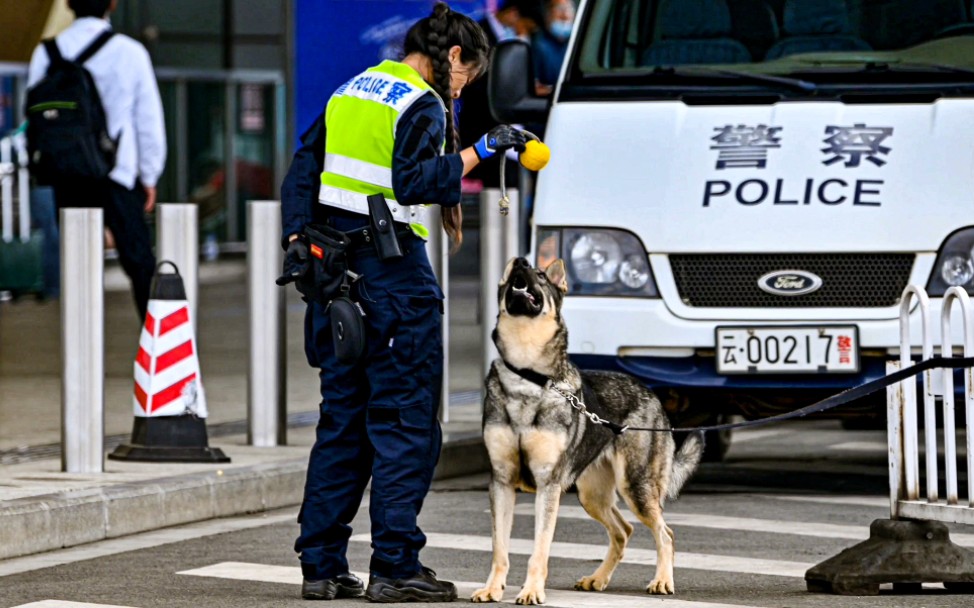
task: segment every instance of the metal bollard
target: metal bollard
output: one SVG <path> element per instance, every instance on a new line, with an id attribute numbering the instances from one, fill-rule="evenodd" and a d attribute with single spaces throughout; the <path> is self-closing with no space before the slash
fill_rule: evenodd
<path id="1" fill-rule="evenodd" d="M 171 260 L 177 267 L 182 277 L 190 310 L 194 333 L 196 336 L 198 313 L 199 259 L 199 243 L 198 208 L 197 204 L 177 203 L 161 203 L 157 209 L 157 260 Z"/>
<path id="2" fill-rule="evenodd" d="M 260 447 L 272 447 L 286 444 L 287 431 L 286 386 L 285 290 L 275 284 L 283 266 L 283 252 L 280 242 L 282 229 L 280 203 L 276 201 L 250 201 L 248 205 L 248 251 L 247 255 L 250 347 L 248 378 L 248 444 Z"/>
<path id="3" fill-rule="evenodd" d="M 27 145 L 25 135 L 14 139 L 14 149 L 16 150 L 17 164 L 19 211 L 20 237 L 22 242 L 29 242 L 31 234 L 30 182 L 29 173 L 29 165 Z"/>
<path id="4" fill-rule="evenodd" d="M 2 201 L 2 209 L 0 219 L 2 226 L 2 238 L 4 242 L 12 242 L 14 238 L 14 218 L 13 195 L 14 175 L 16 171 L 12 155 L 12 142 L 10 138 L 0 138 L 0 201 Z"/>
<path id="5" fill-rule="evenodd" d="M 501 216 L 496 202 L 500 199 L 500 191 L 496 189 L 486 189 L 481 193 L 480 211 L 481 299 L 483 350 L 483 369 L 485 377 L 489 371 L 493 361 L 498 355 L 492 339 L 492 334 L 498 313 L 497 286 L 500 282 L 506 265 L 510 258 L 519 255 L 520 245 L 518 221 L 520 201 L 517 190 L 507 190 L 511 202 L 508 216 Z"/>
<path id="6" fill-rule="evenodd" d="M 427 220 L 426 224 L 429 230 L 429 237 L 426 244 L 426 249 L 433 271 L 444 294 L 449 294 L 449 240 L 443 230 L 439 206 L 432 206 L 427 209 Z M 450 310 L 449 297 L 445 297 L 443 304 L 444 309 L 442 320 L 443 372 L 441 386 L 441 403 L 438 417 L 443 424 L 449 422 L 450 393 L 449 388 L 449 368 L 450 364 L 449 343 L 449 334 Z"/>
<path id="7" fill-rule="evenodd" d="M 101 473 L 104 469 L 104 235 L 103 210 L 99 208 L 69 208 L 61 210 L 61 239 L 60 244 L 61 274 L 62 388 L 62 471 L 72 473 Z"/>

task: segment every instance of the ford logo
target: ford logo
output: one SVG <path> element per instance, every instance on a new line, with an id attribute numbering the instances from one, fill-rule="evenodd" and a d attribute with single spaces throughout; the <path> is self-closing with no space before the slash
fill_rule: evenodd
<path id="1" fill-rule="evenodd" d="M 758 279 L 758 286 L 764 291 L 773 295 L 788 296 L 795 296 L 809 294 L 819 289 L 824 284 L 820 277 L 812 273 L 799 270 L 780 270 L 765 274 Z"/>

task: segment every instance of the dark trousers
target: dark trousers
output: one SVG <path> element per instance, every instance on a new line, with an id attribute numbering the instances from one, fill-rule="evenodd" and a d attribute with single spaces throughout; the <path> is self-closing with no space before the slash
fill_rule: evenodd
<path id="1" fill-rule="evenodd" d="M 60 294 L 60 265 L 58 219 L 58 214 L 55 206 L 53 189 L 46 186 L 35 186 L 30 193 L 30 204 L 32 223 L 36 228 L 40 230 L 44 238 L 44 250 L 42 260 L 44 283 L 44 296 L 54 298 L 58 298 Z"/>
<path id="2" fill-rule="evenodd" d="M 381 262 L 371 249 L 351 256 L 350 268 L 363 276 L 353 288 L 366 314 L 367 347 L 362 361 L 355 365 L 340 365 L 335 358 L 328 312 L 318 304 L 309 305 L 306 320 L 306 351 L 310 364 L 320 368 L 321 412 L 308 468 L 304 499 L 299 517 L 301 531 L 294 548 L 299 553 L 305 579 L 330 578 L 350 570 L 345 555 L 352 530 L 349 525 L 358 510 L 367 482 L 372 479 L 370 510 L 373 553 L 369 571 L 383 576 L 406 577 L 420 570 L 419 553 L 426 541 L 417 521 L 441 448 L 441 431 L 437 417 L 442 370 L 442 298 L 420 238 L 403 243 L 404 257 L 394 262 Z"/>
<path id="3" fill-rule="evenodd" d="M 134 299 L 140 318 L 144 321 L 150 293 L 151 281 L 155 271 L 156 260 L 152 250 L 150 234 L 144 217 L 145 191 L 138 183 L 135 188 L 130 190 L 110 180 L 75 181 L 53 185 L 55 198 L 58 209 L 72 207 L 103 207 L 105 227 L 111 231 L 123 270 L 131 280 Z"/>

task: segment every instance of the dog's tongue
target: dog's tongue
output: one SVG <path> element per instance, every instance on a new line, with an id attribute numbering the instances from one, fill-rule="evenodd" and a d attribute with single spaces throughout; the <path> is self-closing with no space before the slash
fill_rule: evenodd
<path id="1" fill-rule="evenodd" d="M 535 304 L 535 298 L 532 293 L 528 291 L 527 287 L 522 288 L 514 287 L 514 292 L 517 294 L 522 295 L 528 298 L 531 304 Z"/>

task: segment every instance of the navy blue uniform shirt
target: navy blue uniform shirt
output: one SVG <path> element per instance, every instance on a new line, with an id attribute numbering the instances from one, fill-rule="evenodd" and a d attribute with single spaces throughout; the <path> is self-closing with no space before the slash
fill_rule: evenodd
<path id="1" fill-rule="evenodd" d="M 463 162 L 459 154 L 439 155 L 440 148 L 445 136 L 444 113 L 438 99 L 431 93 L 420 97 L 399 118 L 393 152 L 392 186 L 397 200 L 401 205 L 436 204 L 447 207 L 459 205 Z M 302 233 L 305 225 L 313 221 L 316 209 L 331 209 L 318 202 L 323 164 L 326 132 L 323 113 L 301 137 L 301 146 L 295 154 L 281 189 L 282 211 L 282 244 L 286 248 L 289 235 Z"/>

